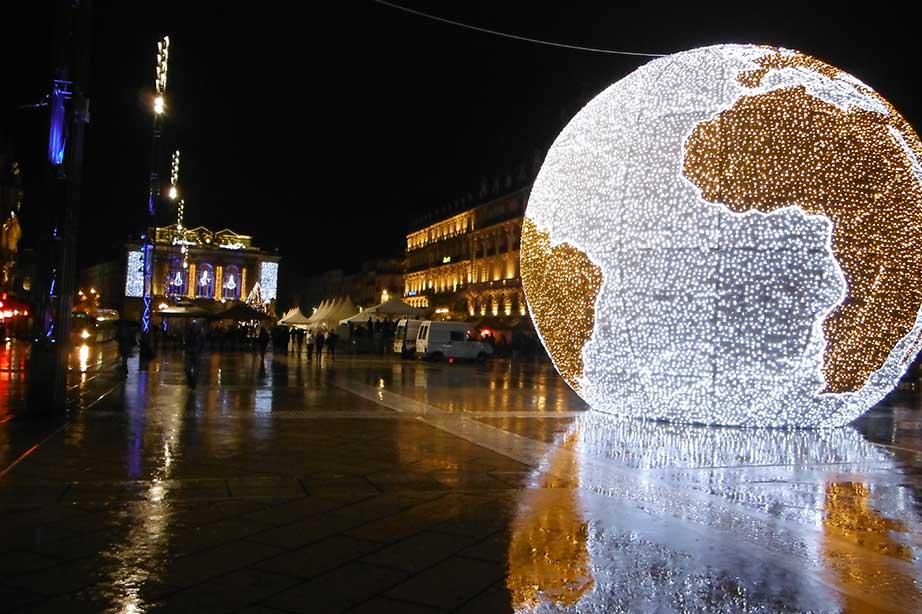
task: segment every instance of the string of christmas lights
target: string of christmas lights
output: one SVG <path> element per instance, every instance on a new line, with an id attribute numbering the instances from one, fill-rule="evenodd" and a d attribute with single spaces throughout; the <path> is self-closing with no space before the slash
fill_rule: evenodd
<path id="1" fill-rule="evenodd" d="M 539 333 L 561 374 L 593 408 L 620 414 L 677 421 L 762 426 L 834 426 L 852 421 L 891 390 L 922 345 L 922 291 L 915 282 L 922 273 L 922 207 L 922 144 L 904 118 L 866 84 L 814 58 L 788 50 L 742 45 L 722 45 L 684 52 L 649 62 L 593 99 L 558 136 L 539 173 L 526 211 L 521 250 L 523 287 Z M 600 284 L 585 283 L 600 271 Z"/>

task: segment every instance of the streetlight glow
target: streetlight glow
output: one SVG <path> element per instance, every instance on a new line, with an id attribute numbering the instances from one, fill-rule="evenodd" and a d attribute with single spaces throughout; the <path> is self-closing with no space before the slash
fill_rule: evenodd
<path id="1" fill-rule="evenodd" d="M 165 106 L 164 99 L 162 95 L 158 95 L 154 100 L 154 110 L 155 114 L 160 115 L 164 113 Z"/>
<path id="2" fill-rule="evenodd" d="M 169 190 L 168 195 L 171 200 L 176 200 L 178 193 L 176 186 L 174 185 L 169 188 Z"/>

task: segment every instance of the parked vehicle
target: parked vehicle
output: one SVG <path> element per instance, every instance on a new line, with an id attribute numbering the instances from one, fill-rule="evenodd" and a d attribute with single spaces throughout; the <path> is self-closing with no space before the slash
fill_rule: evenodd
<path id="1" fill-rule="evenodd" d="M 472 333 L 468 324 L 463 322 L 437 321 L 427 321 L 421 323 L 416 341 L 416 353 L 417 357 L 439 361 L 445 359 L 452 361 L 456 359 L 467 360 L 484 360 L 494 352 L 489 344 L 479 341 L 473 340 Z"/>
<path id="2" fill-rule="evenodd" d="M 75 311 L 72 313 L 71 334 L 71 342 L 77 345 L 99 341 L 98 336 L 98 323 L 96 318 L 83 311 Z"/>
<path id="3" fill-rule="evenodd" d="M 415 356 L 416 350 L 416 339 L 422 320 L 416 319 L 402 319 L 398 321 L 397 328 L 395 332 L 393 350 L 397 353 L 404 357 Z"/>

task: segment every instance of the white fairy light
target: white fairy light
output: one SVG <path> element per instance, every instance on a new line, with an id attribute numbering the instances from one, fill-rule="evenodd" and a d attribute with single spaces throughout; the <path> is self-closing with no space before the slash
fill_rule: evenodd
<path id="1" fill-rule="evenodd" d="M 143 294 L 144 282 L 143 259 L 143 252 L 140 250 L 130 250 L 127 254 L 125 297 L 141 297 Z"/>
<path id="2" fill-rule="evenodd" d="M 260 279 L 259 283 L 261 287 L 264 300 L 269 301 L 276 299 L 277 293 L 278 263 L 270 261 L 262 261 L 260 265 Z"/>
<path id="3" fill-rule="evenodd" d="M 907 122 L 889 103 L 862 82 L 814 58 L 792 51 L 744 45 L 722 45 L 680 53 L 650 62 L 598 95 L 570 122 L 550 149 L 531 193 L 524 223 L 521 257 L 523 286 L 539 333 L 561 375 L 594 408 L 613 413 L 676 421 L 761 426 L 833 426 L 850 422 L 890 392 L 922 345 L 922 294 L 916 287 L 922 272 L 922 175 L 922 144 Z"/>

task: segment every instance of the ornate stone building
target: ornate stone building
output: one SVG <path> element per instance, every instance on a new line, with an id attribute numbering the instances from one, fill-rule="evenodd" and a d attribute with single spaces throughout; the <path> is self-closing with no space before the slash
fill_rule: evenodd
<path id="1" fill-rule="evenodd" d="M 516 320 L 527 313 L 521 284 L 519 264 L 519 247 L 522 221 L 530 187 L 511 192 L 408 234 L 404 300 L 417 307 L 429 308 L 438 316 L 462 319 L 490 316 L 509 321 Z"/>
<path id="2" fill-rule="evenodd" d="M 264 303 L 272 307 L 276 299 L 279 256 L 254 246 L 250 236 L 238 234 L 227 229 L 215 232 L 203 227 L 183 228 L 172 225 L 154 229 L 155 248 L 154 255 L 153 293 L 155 302 L 166 300 L 192 300 L 204 306 L 246 300 L 257 284 Z M 125 285 L 125 312 L 132 316 L 140 312 L 140 300 L 143 290 L 142 254 L 140 244 L 130 244 L 127 249 Z"/>

